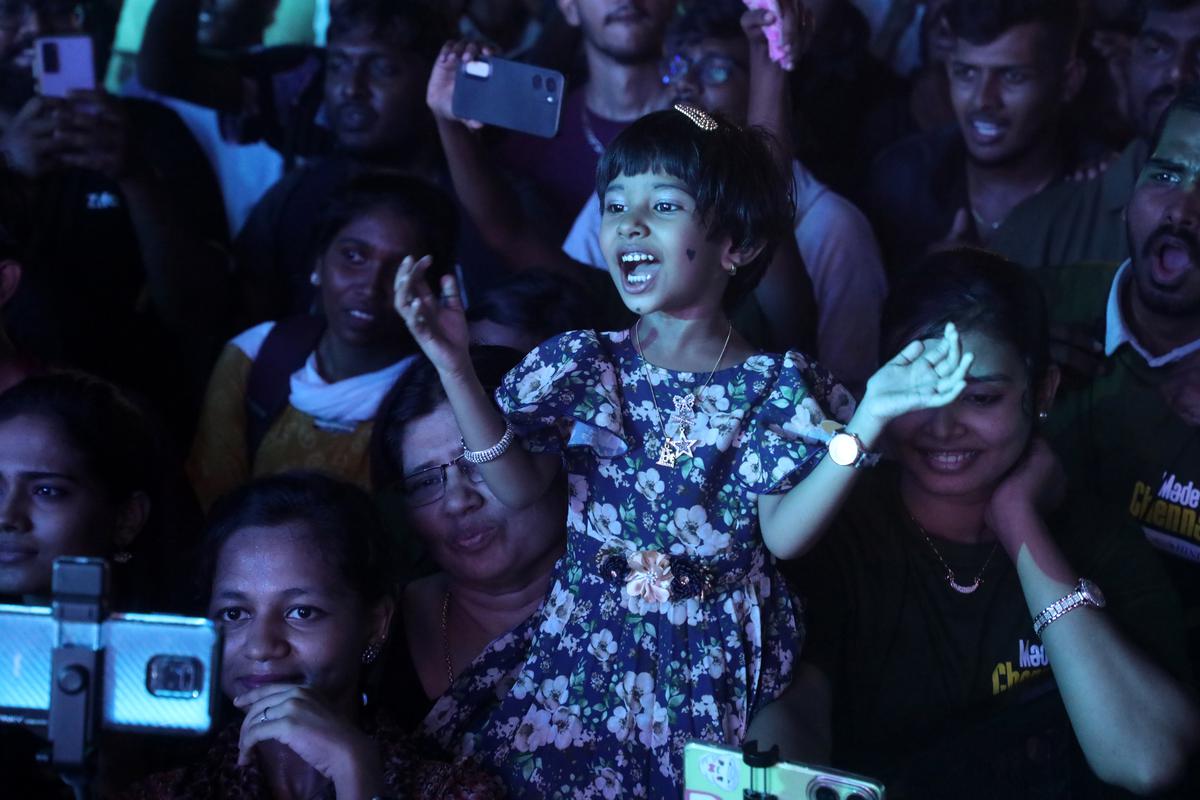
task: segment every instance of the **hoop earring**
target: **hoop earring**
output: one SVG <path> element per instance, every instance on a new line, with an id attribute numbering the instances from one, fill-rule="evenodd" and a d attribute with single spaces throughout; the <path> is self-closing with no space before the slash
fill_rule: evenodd
<path id="1" fill-rule="evenodd" d="M 736 276 L 738 269 L 738 264 L 732 264 L 725 270 L 731 278 Z"/>
<path id="2" fill-rule="evenodd" d="M 363 665 L 370 665 L 374 663 L 382 652 L 382 642 L 370 642 L 364 650 L 361 657 Z"/>

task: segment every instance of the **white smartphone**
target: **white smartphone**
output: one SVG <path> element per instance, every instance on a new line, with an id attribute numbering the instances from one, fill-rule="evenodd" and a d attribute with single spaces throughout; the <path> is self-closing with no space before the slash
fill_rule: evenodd
<path id="1" fill-rule="evenodd" d="M 87 35 L 42 37 L 35 40 L 35 53 L 34 67 L 39 93 L 44 96 L 62 98 L 76 90 L 96 90 L 96 79 L 92 40 Z"/>
<path id="2" fill-rule="evenodd" d="M 747 764 L 742 753 L 728 747 L 701 742 L 689 742 L 684 747 L 685 800 L 766 800 L 770 798 L 793 800 L 886 800 L 884 784 L 869 778 L 828 768 L 783 761 L 761 768 Z"/>

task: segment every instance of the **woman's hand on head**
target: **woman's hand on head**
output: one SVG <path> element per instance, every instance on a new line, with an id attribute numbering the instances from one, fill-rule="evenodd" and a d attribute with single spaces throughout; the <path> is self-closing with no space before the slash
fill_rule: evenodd
<path id="1" fill-rule="evenodd" d="M 381 762 L 377 745 L 356 724 L 333 711 L 308 688 L 292 684 L 269 684 L 250 691 L 234 699 L 234 704 L 246 713 L 240 732 L 238 766 L 249 763 L 253 748 L 261 742 L 272 741 L 285 745 L 314 769 L 333 781 L 337 797 L 369 797 L 383 793 L 385 789 Z"/>
<path id="2" fill-rule="evenodd" d="M 855 416 L 854 430 L 861 437 L 866 434 L 876 434 L 893 419 L 914 411 L 942 407 L 956 400 L 966 386 L 965 377 L 975 356 L 963 352 L 959 334 L 953 323 L 948 323 L 941 338 L 913 341 L 882 367 L 868 380 L 866 392 Z"/>
<path id="3" fill-rule="evenodd" d="M 403 260 L 396 274 L 394 286 L 394 302 L 396 310 L 405 322 L 415 340 L 439 372 L 444 374 L 469 367 L 469 331 L 456 279 L 451 275 L 442 276 L 439 294 L 432 291 L 426 280 L 426 272 L 432 264 L 432 258 L 426 255 L 417 260 L 410 256 Z"/>
<path id="4" fill-rule="evenodd" d="M 985 524 L 1007 545 L 1013 538 L 1023 535 L 1028 526 L 1024 524 L 1032 513 L 1041 516 L 1057 507 L 1062 500 L 1066 486 L 1065 473 L 1052 449 L 1042 437 L 1035 436 L 1024 453 L 994 491 L 985 512 Z"/>
<path id="5" fill-rule="evenodd" d="M 434 64 L 427 87 L 426 103 L 436 119 L 460 122 L 473 130 L 477 130 L 483 128 L 483 123 L 473 120 L 460 119 L 453 114 L 453 95 L 458 69 L 460 64 L 492 55 L 495 51 L 491 46 L 465 40 L 450 40 L 443 46 Z"/>

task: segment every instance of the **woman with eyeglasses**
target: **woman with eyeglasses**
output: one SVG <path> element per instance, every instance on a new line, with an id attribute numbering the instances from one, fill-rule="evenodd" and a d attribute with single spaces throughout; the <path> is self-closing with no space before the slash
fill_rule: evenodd
<path id="1" fill-rule="evenodd" d="M 381 403 L 372 444 L 372 477 L 377 491 L 398 496 L 407 532 L 419 540 L 432 558 L 436 573 L 413 581 L 402 594 L 389 639 L 394 644 L 380 673 L 387 677 L 376 696 L 415 723 L 423 717 L 437 699 L 485 653 L 505 648 L 510 633 L 538 609 L 548 592 L 553 566 L 564 550 L 567 489 L 557 480 L 541 500 L 520 511 L 511 511 L 494 497 L 474 465 L 462 458 L 461 434 L 433 366 L 421 357 Z M 505 373 L 519 362 L 521 354 L 509 348 L 481 346 L 472 349 L 473 364 L 486 390 L 492 391 Z M 426 729 L 436 734 L 436 720 L 427 720 Z"/>

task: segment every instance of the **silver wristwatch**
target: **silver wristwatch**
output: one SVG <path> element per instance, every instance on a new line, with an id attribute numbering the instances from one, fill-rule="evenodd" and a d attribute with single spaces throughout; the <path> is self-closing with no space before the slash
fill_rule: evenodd
<path id="1" fill-rule="evenodd" d="M 827 446 L 828 454 L 831 460 L 836 464 L 853 468 L 858 468 L 874 466 L 879 460 L 879 454 L 868 451 L 859 437 L 855 434 L 843 428 L 832 435 Z"/>
<path id="2" fill-rule="evenodd" d="M 1075 590 L 1047 607 L 1034 617 L 1033 623 L 1034 633 L 1040 637 L 1043 630 L 1052 623 L 1073 610 L 1085 605 L 1097 608 L 1105 608 L 1106 602 L 1103 594 L 1096 584 L 1082 577 L 1077 584 Z"/>

